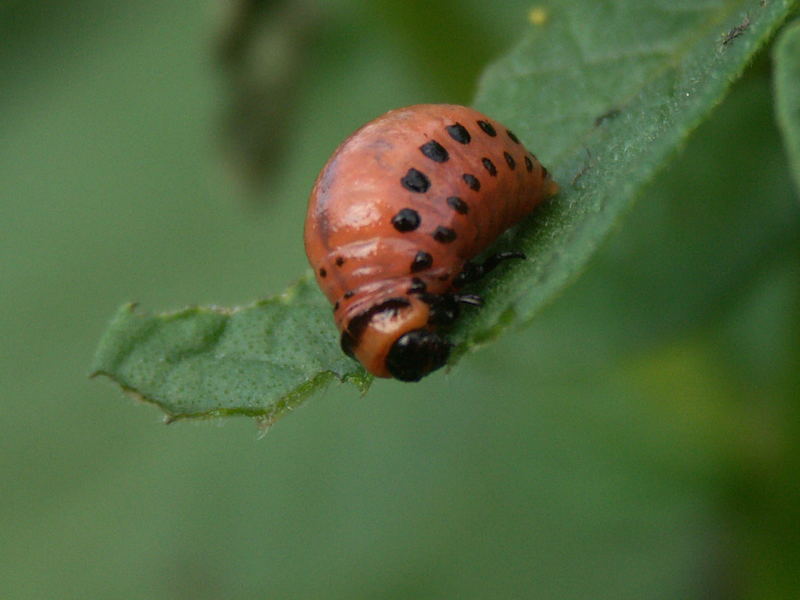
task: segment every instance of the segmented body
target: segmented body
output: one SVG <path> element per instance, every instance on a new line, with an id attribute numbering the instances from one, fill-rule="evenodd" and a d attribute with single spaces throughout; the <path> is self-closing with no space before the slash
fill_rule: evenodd
<path id="1" fill-rule="evenodd" d="M 417 105 L 388 112 L 355 132 L 336 150 L 319 175 L 311 193 L 305 229 L 306 251 L 322 291 L 334 305 L 336 323 L 342 334 L 342 347 L 376 376 L 415 380 L 441 364 L 443 349 L 437 346 L 431 360 L 405 369 L 386 364 L 394 343 L 406 333 L 419 329 L 434 332 L 438 324 L 431 310 L 439 299 L 453 292 L 457 277 L 469 260 L 486 249 L 502 232 L 528 215 L 539 202 L 557 192 L 557 186 L 535 156 L 526 150 L 514 134 L 499 123 L 470 108 L 453 105 Z M 406 355 L 432 350 L 430 343 L 407 348 Z"/>

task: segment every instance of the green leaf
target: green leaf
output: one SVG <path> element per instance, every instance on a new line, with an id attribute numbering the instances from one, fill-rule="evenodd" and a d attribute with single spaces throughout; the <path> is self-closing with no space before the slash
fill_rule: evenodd
<path id="1" fill-rule="evenodd" d="M 777 119 L 783 134 L 784 143 L 789 157 L 790 166 L 799 194 L 800 192 L 800 21 L 795 21 L 785 29 L 776 44 L 774 53 L 775 69 L 776 107 Z"/>
<path id="2" fill-rule="evenodd" d="M 787 14 L 794 2 L 749 0 L 667 0 L 644 3 L 639 0 L 600 3 L 595 0 L 572 0 L 539 7 L 521 44 L 485 72 L 476 102 L 477 107 L 510 126 L 553 172 L 563 192 L 518 229 L 501 239 L 499 246 L 525 250 L 529 259 L 503 268 L 480 288 L 487 306 L 464 317 L 453 334 L 458 356 L 499 334 L 505 327 L 522 325 L 576 275 L 638 193 L 724 95 L 728 87 Z M 130 306 L 121 308 L 102 340 L 94 366 L 95 372 L 110 376 L 124 388 L 162 407 L 171 418 L 233 414 L 260 416 L 270 422 L 331 379 L 348 380 L 365 390 L 370 380 L 358 366 L 341 355 L 327 304 L 308 277 L 282 297 L 233 311 L 197 308 L 162 316 L 138 316 Z"/>
<path id="3" fill-rule="evenodd" d="M 119 308 L 98 347 L 92 369 L 94 375 L 107 375 L 136 397 L 157 404 L 171 420 L 187 417 L 206 417 L 238 414 L 258 417 L 267 425 L 335 377 L 355 384 L 363 393 L 368 389 L 370 379 L 356 363 L 344 356 L 338 346 L 336 329 L 313 279 L 307 276 L 281 295 L 243 308 L 192 307 L 178 312 L 158 315 L 139 314 L 130 303 Z"/>
<path id="4" fill-rule="evenodd" d="M 590 348 L 595 368 L 605 370 L 616 356 L 638 357 L 688 331 L 706 328 L 739 301 L 743 291 L 760 279 L 766 266 L 793 252 L 800 225 L 800 211 L 783 157 L 780 135 L 775 125 L 768 62 L 761 61 L 736 84 L 725 101 L 690 139 L 685 150 L 644 190 L 644 199 L 634 205 L 620 229 L 592 257 L 591 268 L 548 309 L 549 319 L 540 313 L 532 324 L 541 339 L 559 339 L 559 344 L 540 344 L 526 352 L 528 360 L 557 372 L 575 356 L 575 348 Z M 548 322 L 554 329 L 545 331 Z"/>
<path id="5" fill-rule="evenodd" d="M 460 323 L 461 352 L 529 319 L 577 274 L 636 196 L 720 100 L 752 56 L 791 10 L 793 2 L 747 0 L 715 1 L 686 0 L 595 2 L 552 2 L 544 18 L 512 52 L 487 70 L 479 89 L 476 107 L 511 125 L 561 183 L 563 193 L 504 243 L 524 250 L 531 260 L 511 266 L 503 278 L 493 280 L 486 308 Z"/>
<path id="6" fill-rule="evenodd" d="M 280 162 L 280 157 L 291 139 L 290 115 L 297 105 L 297 97 L 303 76 L 307 71 L 310 45 L 314 42 L 322 17 L 320 9 L 313 0 L 250 2 L 231 3 L 225 12 L 217 46 L 217 53 L 227 80 L 228 99 L 224 121 L 224 134 L 230 167 L 236 171 L 249 190 L 258 190 Z M 270 194 L 261 194 L 261 199 L 270 198 Z"/>

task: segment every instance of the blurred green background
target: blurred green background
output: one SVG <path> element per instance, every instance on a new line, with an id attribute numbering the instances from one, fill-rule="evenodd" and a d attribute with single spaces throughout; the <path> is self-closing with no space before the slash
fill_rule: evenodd
<path id="1" fill-rule="evenodd" d="M 23 598 L 795 598 L 800 592 L 800 205 L 792 189 L 772 111 L 768 55 L 757 60 L 729 97 L 645 194 L 579 280 L 531 325 L 464 359 L 455 370 L 412 385 L 381 381 L 362 399 L 349 387 L 333 386 L 278 423 L 262 440 L 249 419 L 161 425 L 158 410 L 129 400 L 111 383 L 86 378 L 93 348 L 117 304 L 133 299 L 156 311 L 195 303 L 240 304 L 280 291 L 306 268 L 301 239 L 307 193 L 319 168 L 336 145 L 361 123 L 393 107 L 420 102 L 469 102 L 480 69 L 525 27 L 526 1 L 507 1 L 500 8 L 478 0 L 295 3 L 294 14 L 268 2 L 268 25 L 249 33 L 236 23 L 236 2 L 170 0 L 115 3 L 87 0 L 8 3 L 0 9 L 0 334 L 0 598 Z M 247 56 L 234 44 L 244 34 L 271 50 Z M 250 140 L 242 117 L 265 119 Z"/>

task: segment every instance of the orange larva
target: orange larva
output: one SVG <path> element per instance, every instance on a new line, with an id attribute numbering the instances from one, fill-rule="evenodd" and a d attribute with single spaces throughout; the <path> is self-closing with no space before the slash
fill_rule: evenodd
<path id="1" fill-rule="evenodd" d="M 335 321 L 341 333 L 341 348 L 376 376 L 415 381 L 446 364 L 451 345 L 437 331 L 457 318 L 459 303 L 480 305 L 480 297 L 457 293 L 461 286 L 493 268 L 500 259 L 523 256 L 517 252 L 495 255 L 479 266 L 468 261 L 486 249 L 502 232 L 529 214 L 539 202 L 557 193 L 558 187 L 546 170 L 506 127 L 470 108 L 453 105 L 417 105 L 388 112 L 359 129 L 339 146 L 322 170 L 312 190 L 305 227 L 305 249 L 321 289 L 334 306 Z"/>

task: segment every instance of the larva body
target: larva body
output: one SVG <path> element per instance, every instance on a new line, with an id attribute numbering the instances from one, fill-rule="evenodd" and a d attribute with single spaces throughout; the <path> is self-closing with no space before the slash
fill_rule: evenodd
<path id="1" fill-rule="evenodd" d="M 391 111 L 365 125 L 344 141 L 324 166 L 312 190 L 305 227 L 305 248 L 320 287 L 332 304 L 344 351 L 358 359 L 373 375 L 414 381 L 445 364 L 450 346 L 435 330 L 454 318 L 459 277 L 470 259 L 485 250 L 502 232 L 525 217 L 543 200 L 559 189 L 539 162 L 506 127 L 470 108 L 453 105 L 417 105 Z"/>

